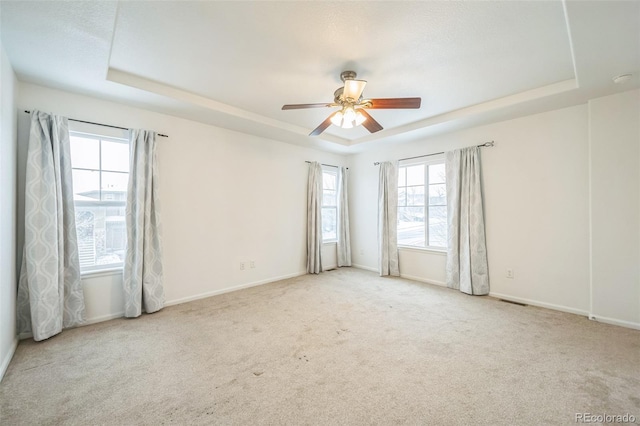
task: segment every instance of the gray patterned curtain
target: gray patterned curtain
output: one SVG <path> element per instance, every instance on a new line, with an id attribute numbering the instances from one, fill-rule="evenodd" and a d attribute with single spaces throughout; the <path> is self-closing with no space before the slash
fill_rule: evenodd
<path id="1" fill-rule="evenodd" d="M 163 284 L 162 247 L 161 241 L 160 216 L 158 201 L 158 179 L 155 132 L 140 130 L 129 130 L 130 146 L 130 173 L 128 185 L 126 211 L 127 245 L 124 269 L 125 317 L 139 317 L 143 306 L 147 313 L 156 312 L 164 307 L 165 298 Z"/>
<path id="2" fill-rule="evenodd" d="M 390 275 L 395 276 L 400 276 L 399 269 L 397 243 L 397 215 L 398 193 L 398 172 L 396 163 L 388 162 L 382 162 L 380 165 L 379 175 L 378 218 L 379 271 L 380 276 Z"/>
<path id="3" fill-rule="evenodd" d="M 337 214 L 338 218 L 337 227 L 338 225 L 337 234 L 337 263 L 338 267 L 351 266 L 351 255 L 350 232 L 349 220 L 348 197 L 348 170 L 344 167 L 340 167 L 338 173 L 338 195 Z"/>
<path id="4" fill-rule="evenodd" d="M 483 211 L 483 201 L 481 184 L 480 155 L 478 147 L 469 147 L 445 153 L 446 169 L 447 203 L 448 221 L 448 240 L 446 274 L 446 282 L 447 286 L 471 295 L 485 295 L 489 293 L 489 283 L 488 268 Z"/>
<path id="5" fill-rule="evenodd" d="M 322 272 L 321 252 L 322 250 L 322 226 L 321 219 L 323 188 L 323 177 L 321 164 L 317 162 L 313 162 L 309 164 L 308 181 L 307 206 L 307 272 L 317 274 Z"/>
<path id="6" fill-rule="evenodd" d="M 27 156 L 25 190 L 25 242 L 18 286 L 17 311 L 18 334 L 32 333 L 35 341 L 44 340 L 60 332 L 65 328 L 83 323 L 85 307 L 80 272 L 76 232 L 68 122 L 66 118 L 37 111 L 31 113 L 31 122 Z"/>

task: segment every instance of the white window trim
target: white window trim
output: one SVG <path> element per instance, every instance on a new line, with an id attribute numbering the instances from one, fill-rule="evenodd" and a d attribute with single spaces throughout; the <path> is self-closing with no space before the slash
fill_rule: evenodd
<path id="1" fill-rule="evenodd" d="M 96 270 L 85 271 L 81 272 L 81 278 L 95 278 L 99 277 L 108 276 L 121 275 L 124 268 L 124 264 L 116 267 L 111 267 L 113 263 L 109 268 Z"/>
<path id="2" fill-rule="evenodd" d="M 324 174 L 325 171 L 336 175 L 336 185 L 338 184 L 338 167 L 336 166 L 322 165 L 321 167 Z M 337 236 L 333 239 L 326 239 L 322 238 L 322 245 L 329 244 L 337 244 Z M 327 206 L 327 208 L 335 208 L 336 212 L 336 233 L 337 235 L 337 222 L 338 218 L 337 203 L 338 202 L 337 198 L 338 190 L 337 185 L 336 188 L 336 206 Z M 323 193 L 324 191 L 324 185 L 323 187 Z M 322 209 L 325 206 L 321 206 Z M 321 198 L 324 199 L 324 196 Z"/>
<path id="3" fill-rule="evenodd" d="M 446 248 L 436 247 L 422 247 L 402 245 L 398 245 L 398 249 L 401 251 L 407 251 L 426 252 L 446 256 L 447 252 Z"/>
<path id="4" fill-rule="evenodd" d="M 420 157 L 412 159 L 398 161 L 398 167 L 403 167 L 423 164 L 427 166 L 445 163 L 445 156 L 443 152 L 439 154 L 432 155 L 425 157 Z M 431 252 L 446 255 L 447 247 L 431 246 L 426 245 L 425 247 L 413 246 L 398 244 L 398 249 L 412 250 L 424 252 Z M 428 179 L 425 184 L 425 216 L 428 221 L 428 212 L 427 214 L 428 206 Z M 428 177 L 428 166 L 425 169 L 425 173 Z M 425 221 L 425 227 L 429 226 Z M 425 237 L 428 237 L 427 233 L 425 232 Z"/>
<path id="5" fill-rule="evenodd" d="M 129 144 L 128 131 L 119 129 L 106 132 L 104 127 L 95 125 L 88 123 L 72 122 L 69 126 L 70 135 L 81 137 L 97 138 L 105 141 Z M 105 265 L 96 265 L 88 269 L 86 268 L 80 271 L 81 278 L 117 275 L 122 273 L 124 269 L 124 262 L 119 263 L 113 263 Z M 131 172 L 125 172 L 128 174 Z"/>

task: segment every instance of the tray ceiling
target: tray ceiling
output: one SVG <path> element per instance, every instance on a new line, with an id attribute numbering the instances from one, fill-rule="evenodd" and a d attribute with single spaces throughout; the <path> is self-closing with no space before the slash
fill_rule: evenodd
<path id="1" fill-rule="evenodd" d="M 185 1 L 141 2 L 1 2 L 2 42 L 20 80 L 133 104 L 235 130 L 294 143 L 347 152 L 360 150 L 373 141 L 415 140 L 438 131 L 580 103 L 591 97 L 637 87 L 640 64 L 640 6 L 638 2 L 524 2 L 207 2 Z M 313 138 L 306 135 L 331 113 L 329 109 L 281 111 L 282 104 L 332 102 L 334 90 L 342 85 L 338 75 L 344 70 L 356 70 L 358 77 L 368 81 L 364 97 L 422 97 L 420 110 L 376 110 L 370 112 L 386 129 L 371 135 L 363 128 L 343 129 L 332 126 L 321 136 Z M 628 72 L 636 74 L 624 87 L 612 83 L 611 76 Z"/>

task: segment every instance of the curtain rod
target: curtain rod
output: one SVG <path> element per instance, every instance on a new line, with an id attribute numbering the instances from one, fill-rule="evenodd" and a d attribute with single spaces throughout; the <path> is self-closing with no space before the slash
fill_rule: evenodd
<path id="1" fill-rule="evenodd" d="M 435 153 L 417 156 L 405 158 L 403 158 L 396 161 L 401 161 L 419 158 L 437 155 L 443 154 L 446 152 L 439 152 Z M 494 145 L 494 141 L 490 141 L 476 146 L 477 147 L 493 147 Z M 374 162 L 374 165 L 378 165 L 381 163 L 379 162 Z"/>
<path id="2" fill-rule="evenodd" d="M 130 130 L 127 128 L 106 124 L 87 121 L 86 121 L 70 118 L 67 120 L 83 123 L 101 126 L 119 129 L 126 130 Z M 158 136 L 163 137 L 168 137 L 168 135 L 157 133 Z M 30 111 L 26 110 L 23 112 L 30 114 Z"/>
<path id="3" fill-rule="evenodd" d="M 326 164 L 321 163 L 321 165 L 325 166 L 338 168 L 339 166 L 332 165 Z M 306 163 L 311 163 L 311 161 L 309 161 L 305 160 Z M 348 170 L 349 168 L 347 167 L 346 169 Z"/>

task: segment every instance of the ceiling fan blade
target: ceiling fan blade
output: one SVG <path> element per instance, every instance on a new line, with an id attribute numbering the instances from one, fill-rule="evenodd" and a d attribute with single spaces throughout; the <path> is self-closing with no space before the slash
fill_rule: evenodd
<path id="1" fill-rule="evenodd" d="M 374 133 L 383 129 L 383 128 L 374 118 L 363 109 L 356 110 L 363 114 L 366 118 L 366 119 L 362 124 L 370 133 Z"/>
<path id="2" fill-rule="evenodd" d="M 316 103 L 312 104 L 296 104 L 284 105 L 281 110 L 302 109 L 310 108 L 325 107 L 329 107 L 333 105 L 334 104 L 326 103 Z"/>
<path id="3" fill-rule="evenodd" d="M 355 101 L 359 100 L 362 93 L 367 82 L 363 80 L 356 80 L 350 79 L 352 80 L 344 80 L 344 87 L 343 96 L 345 99 L 349 98 Z"/>
<path id="4" fill-rule="evenodd" d="M 310 136 L 317 136 L 319 135 L 331 125 L 331 118 L 338 112 L 335 112 L 325 119 L 317 128 L 316 128 L 308 135 Z"/>
<path id="5" fill-rule="evenodd" d="M 373 99 L 367 100 L 372 104 L 366 108 L 375 109 L 416 109 L 420 108 L 421 104 L 421 97 L 414 97 L 412 98 L 391 98 Z"/>

